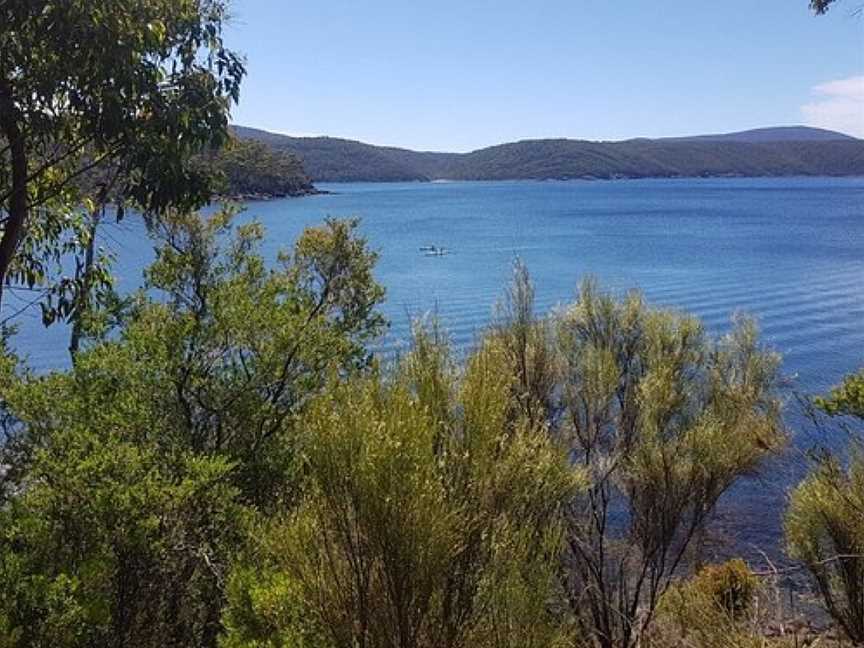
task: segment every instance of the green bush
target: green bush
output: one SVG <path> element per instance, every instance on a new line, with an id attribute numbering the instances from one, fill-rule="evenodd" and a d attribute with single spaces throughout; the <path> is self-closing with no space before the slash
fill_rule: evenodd
<path id="1" fill-rule="evenodd" d="M 510 401 L 514 372 L 501 346 L 490 340 L 472 355 L 461 378 L 441 341 L 421 331 L 414 348 L 392 377 L 376 377 L 334 385 L 303 418 L 304 442 L 302 446 L 309 477 L 307 493 L 299 508 L 272 522 L 262 536 L 258 552 L 237 570 L 226 613 L 226 646 L 310 645 L 388 647 L 482 646 L 547 648 L 569 640 L 570 629 L 553 605 L 557 597 L 555 571 L 562 538 L 562 507 L 581 484 L 580 473 L 570 470 L 563 452 L 547 437 L 544 427 L 511 418 Z M 251 568 L 266 565 L 250 580 Z"/>
<path id="2" fill-rule="evenodd" d="M 712 601 L 733 618 L 742 618 L 749 610 L 759 583 L 742 559 L 734 559 L 719 565 L 709 565 L 700 570 L 692 580 L 692 591 L 702 598 Z"/>
<path id="3" fill-rule="evenodd" d="M 846 462 L 827 452 L 818 457 L 815 468 L 792 493 L 785 521 L 786 536 L 790 554 L 805 563 L 830 615 L 853 641 L 864 644 L 864 438 L 854 425 L 864 423 L 864 371 L 849 376 L 827 396 L 815 399 L 816 406 L 832 417 L 844 416 L 852 421 L 852 425 L 843 424 L 843 430 L 852 436 L 852 444 Z"/>
<path id="4" fill-rule="evenodd" d="M 719 565 L 706 566 L 690 579 L 671 586 L 663 596 L 659 605 L 658 622 L 652 645 L 665 648 L 675 645 L 694 646 L 701 648 L 758 648 L 766 644 L 749 618 L 759 586 L 758 580 L 749 570 L 744 562 L 736 559 Z"/>
<path id="5" fill-rule="evenodd" d="M 846 468 L 835 457 L 826 457 L 792 493 L 785 523 L 786 536 L 790 554 L 806 565 L 829 613 L 853 641 L 864 644 L 864 456 L 860 448 L 854 451 Z"/>
<path id="6" fill-rule="evenodd" d="M 556 435 L 566 440 L 575 464 L 589 471 L 591 486 L 571 502 L 563 574 L 571 609 L 595 644 L 603 648 L 628 648 L 637 645 L 650 626 L 658 599 L 680 573 L 685 555 L 696 532 L 708 521 L 720 497 L 741 477 L 759 470 L 766 458 L 784 446 L 786 437 L 780 418 L 778 387 L 779 356 L 760 346 L 755 323 L 741 318 L 729 334 L 715 341 L 706 336 L 698 320 L 680 313 L 648 306 L 637 292 L 620 298 L 600 292 L 592 282 L 584 283 L 577 303 L 557 314 L 555 344 L 564 368 L 556 393 L 561 395 Z"/>
<path id="7" fill-rule="evenodd" d="M 216 646 L 229 567 L 244 548 L 257 519 L 296 500 L 303 481 L 295 440 L 294 421 L 335 371 L 346 375 L 367 367 L 366 342 L 381 330 L 382 320 L 374 309 L 383 292 L 370 276 L 375 257 L 355 235 L 353 223 L 335 221 L 307 230 L 277 268 L 268 270 L 257 250 L 262 233 L 257 225 L 246 225 L 229 238 L 230 213 L 219 213 L 207 219 L 178 214 L 161 222 L 162 244 L 148 273 L 149 287 L 161 291 L 161 299 L 138 298 L 116 336 L 91 342 L 78 353 L 73 369 L 40 377 L 18 374 L 11 359 L 0 360 L 0 397 L 13 437 L 2 446 L 0 493 L 0 627 L 11 646 L 101 647 Z"/>
<path id="8" fill-rule="evenodd" d="M 815 399 L 816 405 L 831 416 L 844 415 L 864 420 L 864 369 L 855 374 L 848 375 L 839 386 L 835 387 L 827 397 L 819 397 Z"/>

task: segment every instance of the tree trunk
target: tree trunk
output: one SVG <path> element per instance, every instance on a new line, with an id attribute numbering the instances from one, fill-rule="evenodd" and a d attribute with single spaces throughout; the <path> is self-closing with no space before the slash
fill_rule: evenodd
<path id="1" fill-rule="evenodd" d="M 0 306 L 2 306 L 3 290 L 7 280 L 7 275 L 25 226 L 28 212 L 27 185 L 27 160 L 25 140 L 21 130 L 15 105 L 11 85 L 5 78 L 0 83 L 0 131 L 8 143 L 11 161 L 11 191 L 8 203 L 7 215 L 0 240 Z"/>

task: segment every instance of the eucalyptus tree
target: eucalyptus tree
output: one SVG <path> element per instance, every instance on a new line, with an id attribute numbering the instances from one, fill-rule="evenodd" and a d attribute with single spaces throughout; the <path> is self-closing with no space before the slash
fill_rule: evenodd
<path id="1" fill-rule="evenodd" d="M 224 0 L 5 0 L 0 3 L 0 294 L 11 283 L 31 287 L 50 284 L 64 253 L 86 246 L 89 234 L 88 217 L 108 195 L 157 214 L 170 206 L 191 208 L 208 197 L 208 179 L 185 163 L 191 153 L 226 140 L 229 108 L 237 100 L 244 67 L 241 58 L 224 45 L 222 31 L 228 12 Z M 79 280 L 55 285 L 54 311 L 62 315 L 74 308 L 74 295 L 83 288 Z M 81 189 L 85 177 L 94 191 Z"/>

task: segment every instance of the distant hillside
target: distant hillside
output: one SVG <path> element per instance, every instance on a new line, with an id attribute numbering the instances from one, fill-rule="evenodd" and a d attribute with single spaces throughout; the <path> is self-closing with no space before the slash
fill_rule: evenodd
<path id="1" fill-rule="evenodd" d="M 299 196 L 317 193 L 299 158 L 286 149 L 251 139 L 236 138 L 222 149 L 199 158 L 198 163 L 206 166 L 218 178 L 220 193 L 237 198 L 259 198 L 293 196 Z"/>
<path id="2" fill-rule="evenodd" d="M 857 141 L 854 137 L 833 131 L 819 128 L 798 126 L 762 128 L 723 134 L 712 134 L 687 137 L 665 138 L 660 141 L 731 141 L 757 143 L 799 141 Z"/>
<path id="3" fill-rule="evenodd" d="M 490 147 L 464 154 L 424 152 L 388 147 L 379 147 L 355 141 L 326 137 L 296 138 L 243 127 L 234 127 L 238 137 L 263 142 L 281 151 L 288 151 L 301 159 L 308 174 L 316 181 L 398 181 L 448 179 L 461 180 L 544 179 L 736 176 L 864 176 L 864 141 L 829 131 L 804 127 L 768 128 L 729 134 L 660 139 L 638 139 L 616 142 L 598 142 L 563 139 L 529 140 Z"/>
<path id="4" fill-rule="evenodd" d="M 438 177 L 458 158 L 460 154 L 440 153 L 425 153 L 402 149 L 376 146 L 355 141 L 328 137 L 292 137 L 236 125 L 233 130 L 240 138 L 260 141 L 281 150 L 289 151 L 301 159 L 307 172 L 316 181 L 400 181 L 429 180 Z"/>

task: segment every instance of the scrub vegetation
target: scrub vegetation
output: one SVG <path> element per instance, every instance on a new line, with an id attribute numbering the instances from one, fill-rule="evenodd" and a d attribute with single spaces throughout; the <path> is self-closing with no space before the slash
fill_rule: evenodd
<path id="1" fill-rule="evenodd" d="M 849 432 L 849 452 L 815 454 L 809 474 L 790 494 L 785 531 L 792 568 L 808 575 L 831 625 L 820 638 L 772 618 L 770 581 L 741 560 L 705 566 L 701 544 L 721 500 L 742 478 L 763 473 L 786 447 L 779 356 L 761 342 L 755 322 L 737 317 L 726 336 L 711 337 L 694 316 L 650 305 L 638 292 L 615 295 L 588 278 L 570 305 L 539 315 L 528 269 L 518 262 L 489 327 L 463 355 L 434 317 L 416 321 L 410 347 L 398 358 L 381 358 L 372 351 L 388 324 L 378 310 L 386 294 L 375 278 L 376 257 L 353 220 L 330 219 L 307 230 L 270 265 L 259 250 L 265 233 L 257 223 L 235 224 L 233 207 L 197 212 L 228 181 L 245 194 L 303 193 L 307 184 L 282 181 L 304 175 L 296 159 L 255 144 L 230 142 L 227 114 L 237 99 L 245 63 L 221 41 L 227 7 L 219 0 L 30 0 L 0 5 L 0 286 L 35 293 L 45 321 L 71 323 L 70 368 L 36 375 L 11 351 L 15 320 L 5 309 L 0 335 L 0 647 L 403 648 L 701 648 L 863 644 L 864 633 L 864 374 L 854 375 L 813 404 L 824 422 Z M 119 295 L 112 285 L 109 256 L 93 248 L 97 225 L 104 218 L 143 218 L 157 251 L 139 292 Z"/>

